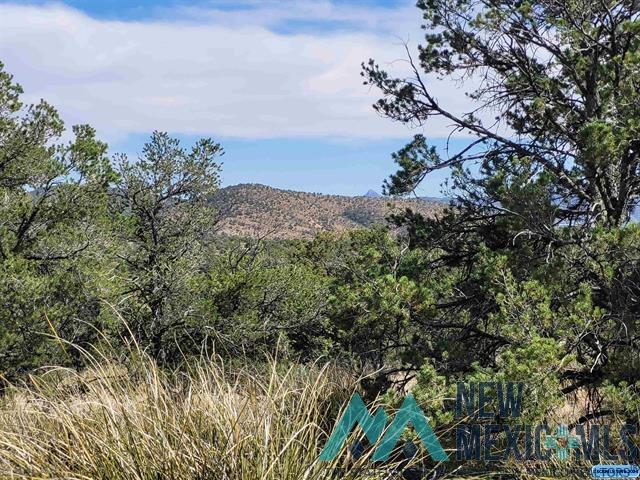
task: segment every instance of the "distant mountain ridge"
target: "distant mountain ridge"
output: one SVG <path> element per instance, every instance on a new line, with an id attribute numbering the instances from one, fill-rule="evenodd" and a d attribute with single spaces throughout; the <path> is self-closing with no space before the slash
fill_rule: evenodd
<path id="1" fill-rule="evenodd" d="M 431 218 L 444 209 L 442 202 L 428 201 L 420 199 L 400 200 L 370 195 L 355 197 L 331 195 L 284 190 L 259 184 L 240 184 L 220 189 L 211 197 L 211 203 L 219 212 L 218 232 L 229 235 L 255 237 L 264 236 L 283 239 L 310 238 L 321 232 L 342 232 L 385 223 L 385 218 L 391 213 L 409 208 Z"/>
<path id="2" fill-rule="evenodd" d="M 432 202 L 440 204 L 449 205 L 451 204 L 452 200 L 452 199 L 447 197 L 425 196 L 421 196 L 420 199 L 427 202 Z"/>
<path id="3" fill-rule="evenodd" d="M 418 199 L 428 202 L 432 202 L 437 203 L 449 205 L 451 203 L 451 199 L 446 197 L 428 196 L 419 196 Z M 383 195 L 372 189 L 369 189 L 363 196 L 367 198 L 383 198 Z"/>
<path id="4" fill-rule="evenodd" d="M 365 193 L 364 197 L 371 198 L 378 198 L 382 197 L 382 195 L 374 190 L 370 189 Z"/>

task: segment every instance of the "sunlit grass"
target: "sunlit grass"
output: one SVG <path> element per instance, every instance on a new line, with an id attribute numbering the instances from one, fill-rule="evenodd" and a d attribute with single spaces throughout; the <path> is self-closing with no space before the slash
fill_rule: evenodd
<path id="1" fill-rule="evenodd" d="M 227 370 L 223 362 L 215 358 L 203 358 L 182 371 L 164 371 L 138 351 L 125 368 L 99 355 L 88 356 L 90 367 L 81 372 L 54 367 L 22 384 L 10 387 L 5 396 L 0 414 L 0 467 L 3 478 L 154 479 L 301 479 L 331 478 L 332 465 L 318 465 L 316 459 L 334 419 L 326 417 L 329 412 L 338 413 L 339 407 L 353 391 L 356 378 L 330 365 L 288 366 L 273 361 L 262 366 Z"/>
<path id="2" fill-rule="evenodd" d="M 370 460 L 372 449 L 367 449 L 361 458 L 355 461 L 345 449 L 333 463 L 319 463 L 317 459 L 328 435 L 360 380 L 356 375 L 331 363 L 299 364 L 271 360 L 259 364 L 244 362 L 242 367 L 231 367 L 216 356 L 203 356 L 178 370 L 163 369 L 138 349 L 132 349 L 125 361 L 111 359 L 97 352 L 83 352 L 89 367 L 81 371 L 52 367 L 6 389 L 0 402 L 0 478 L 110 479 L 263 480 L 317 480 L 335 478 L 337 468 L 345 480 L 405 479 L 397 468 L 401 463 L 373 464 Z M 525 465 L 508 463 L 500 470 L 513 473 L 520 478 L 550 478 L 531 474 Z M 478 468 L 478 476 L 464 478 L 492 478 L 499 473 L 493 469 Z M 419 466 L 426 457 L 423 452 L 410 463 Z M 451 468 L 442 478 L 456 478 L 457 468 Z M 422 478 L 436 478 L 431 470 Z M 576 468 L 588 472 L 588 467 L 581 465 Z M 562 469 L 547 464 L 550 471 Z"/>

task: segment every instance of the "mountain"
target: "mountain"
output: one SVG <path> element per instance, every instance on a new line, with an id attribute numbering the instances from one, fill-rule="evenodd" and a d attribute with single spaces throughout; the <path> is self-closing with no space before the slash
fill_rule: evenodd
<path id="1" fill-rule="evenodd" d="M 327 231 L 338 232 L 369 227 L 375 224 L 383 224 L 388 214 L 409 208 L 426 216 L 433 216 L 442 211 L 444 204 L 419 199 L 403 200 L 364 196 L 355 197 L 299 192 L 279 189 L 259 184 L 240 184 L 218 190 L 211 198 L 211 202 L 219 212 L 218 232 L 229 235 L 256 237 L 266 235 L 272 238 L 311 238 L 318 233 Z"/>
<path id="2" fill-rule="evenodd" d="M 420 196 L 419 199 L 428 202 L 435 203 L 439 203 L 447 205 L 451 204 L 451 199 L 447 197 L 429 196 Z M 381 194 L 376 191 L 370 188 L 363 196 L 367 198 L 384 198 Z"/>
<path id="3" fill-rule="evenodd" d="M 381 198 L 382 196 L 382 195 L 375 191 L 371 189 L 364 194 L 364 197 L 371 198 Z"/>
<path id="4" fill-rule="evenodd" d="M 420 199 L 425 201 L 427 202 L 431 202 L 443 204 L 448 205 L 452 202 L 452 199 L 447 197 L 425 196 L 421 196 Z"/>

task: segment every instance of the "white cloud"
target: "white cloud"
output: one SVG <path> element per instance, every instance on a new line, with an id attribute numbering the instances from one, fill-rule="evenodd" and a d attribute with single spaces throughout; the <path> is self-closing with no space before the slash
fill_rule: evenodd
<path id="1" fill-rule="evenodd" d="M 111 140 L 133 133 L 147 133 L 155 128 L 174 133 L 252 138 L 315 136 L 378 138 L 406 137 L 414 132 L 380 117 L 370 108 L 378 93 L 362 85 L 359 63 L 373 56 L 382 65 L 404 57 L 398 36 L 413 32 L 413 45 L 418 42 L 419 12 L 413 8 L 396 10 L 341 7 L 325 2 L 244 2 L 241 9 L 184 9 L 174 12 L 174 18 L 165 10 L 152 20 L 141 22 L 96 19 L 62 5 L 30 6 L 0 4 L 0 59 L 23 86 L 30 100 L 44 98 L 59 109 L 67 123 L 89 123 L 97 127 L 101 135 Z M 458 111 L 468 108 L 468 102 L 451 83 L 437 85 L 437 97 Z M 290 21 L 341 22 L 337 27 L 312 33 L 307 28 L 301 33 L 283 32 Z M 431 136 L 445 136 L 450 132 L 444 122 L 435 122 L 424 132 Z M 389 65 L 399 71 L 406 67 L 399 61 Z"/>
<path id="2" fill-rule="evenodd" d="M 404 5 L 393 7 L 376 6 L 374 2 L 369 2 L 367 7 L 353 5 L 346 2 L 335 3 L 325 0 L 217 0 L 195 6 L 167 9 L 160 8 L 155 10 L 155 17 L 160 18 L 178 18 L 200 22 L 205 18 L 226 25 L 242 26 L 255 25 L 271 29 L 286 28 L 286 22 L 297 22 L 315 24 L 321 23 L 339 30 L 373 31 L 395 35 L 408 33 L 407 28 L 417 31 L 419 14 L 415 7 L 415 1 L 405 0 Z"/>

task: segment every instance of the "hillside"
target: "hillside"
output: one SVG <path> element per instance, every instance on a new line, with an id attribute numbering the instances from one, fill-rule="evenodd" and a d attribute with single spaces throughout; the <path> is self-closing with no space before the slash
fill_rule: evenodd
<path id="1" fill-rule="evenodd" d="M 212 203 L 220 211 L 219 231 L 223 234 L 245 236 L 258 236 L 267 235 L 274 238 L 310 238 L 319 232 L 330 231 L 338 232 L 366 227 L 385 222 L 385 217 L 390 213 L 409 207 L 431 217 L 443 209 L 443 203 L 420 200 L 392 200 L 387 198 L 367 196 L 356 197 L 329 195 L 283 190 L 259 184 L 240 184 L 221 189 L 212 197 Z"/>

